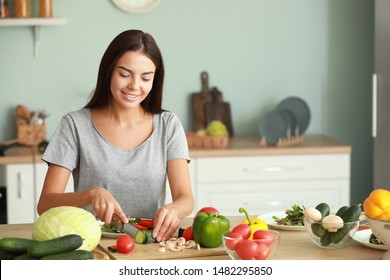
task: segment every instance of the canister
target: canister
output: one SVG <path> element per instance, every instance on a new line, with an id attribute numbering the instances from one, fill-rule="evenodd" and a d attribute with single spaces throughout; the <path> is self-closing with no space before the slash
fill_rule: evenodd
<path id="1" fill-rule="evenodd" d="M 0 0 L 0 18 L 8 18 L 9 16 L 9 5 L 8 0 Z"/>
<path id="2" fill-rule="evenodd" d="M 46 18 L 52 17 L 52 0 L 39 0 L 39 17 Z"/>
<path id="3" fill-rule="evenodd" d="M 31 0 L 14 0 L 14 16 L 17 18 L 25 18 L 30 17 L 31 12 L 30 1 Z"/>

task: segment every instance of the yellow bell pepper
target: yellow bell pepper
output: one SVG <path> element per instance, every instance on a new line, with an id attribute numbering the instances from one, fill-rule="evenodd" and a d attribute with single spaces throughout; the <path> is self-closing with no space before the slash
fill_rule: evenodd
<path id="1" fill-rule="evenodd" d="M 239 212 L 242 213 L 244 212 L 246 216 L 247 220 L 245 220 L 241 223 L 244 224 L 248 224 L 251 230 L 251 234 L 249 238 L 250 240 L 253 239 L 253 234 L 258 230 L 268 230 L 268 226 L 264 221 L 259 218 L 250 218 L 250 217 L 246 209 L 244 208 L 239 208 Z"/>
<path id="2" fill-rule="evenodd" d="M 366 215 L 372 218 L 376 218 L 377 219 L 390 221 L 390 192 L 389 190 L 381 189 L 375 189 L 375 190 L 370 193 L 370 194 L 365 200 L 363 204 L 364 211 Z"/>

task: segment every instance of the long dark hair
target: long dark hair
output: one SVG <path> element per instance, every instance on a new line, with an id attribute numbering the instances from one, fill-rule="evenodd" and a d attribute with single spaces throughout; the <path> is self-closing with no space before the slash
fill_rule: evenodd
<path id="1" fill-rule="evenodd" d="M 128 30 L 117 35 L 109 45 L 104 54 L 101 60 L 99 68 L 97 82 L 95 90 L 90 100 L 84 108 L 92 108 L 104 106 L 111 102 L 112 94 L 111 96 L 110 84 L 111 76 L 117 61 L 126 51 L 142 51 L 146 56 L 152 60 L 156 67 L 156 71 L 154 77 L 152 89 L 146 98 L 142 101 L 141 106 L 147 111 L 153 113 L 158 113 L 162 112 L 162 99 L 164 75 L 165 73 L 163 59 L 159 48 L 151 35 L 140 30 Z"/>

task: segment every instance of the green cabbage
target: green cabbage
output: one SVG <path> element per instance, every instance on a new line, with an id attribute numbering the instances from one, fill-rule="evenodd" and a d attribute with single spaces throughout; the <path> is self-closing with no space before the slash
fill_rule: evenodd
<path id="1" fill-rule="evenodd" d="M 101 231 L 99 223 L 91 213 L 81 208 L 69 206 L 62 206 L 58 207 L 52 208 L 42 214 L 33 225 L 32 238 L 41 241 L 48 240 L 70 234 L 79 234 L 83 239 L 83 243 L 80 249 L 91 251 L 98 245 L 101 235 Z"/>

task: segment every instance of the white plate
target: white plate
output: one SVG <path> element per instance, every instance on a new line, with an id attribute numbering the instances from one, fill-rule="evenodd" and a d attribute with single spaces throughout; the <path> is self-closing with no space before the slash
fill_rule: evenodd
<path id="1" fill-rule="evenodd" d="M 265 214 L 258 217 L 259 218 L 265 222 L 267 223 L 267 225 L 272 227 L 276 229 L 286 230 L 295 231 L 305 231 L 305 227 L 304 225 L 300 226 L 293 226 L 281 225 L 277 224 L 273 218 L 271 217 L 275 216 L 281 218 L 285 217 L 286 215 L 284 211 L 280 211 L 282 212 L 277 212 Z"/>
<path id="2" fill-rule="evenodd" d="M 363 245 L 370 248 L 382 250 L 390 250 L 390 246 L 375 244 L 370 243 L 369 240 L 370 237 L 372 233 L 371 229 L 364 229 L 366 230 L 357 231 L 353 238 L 354 240 Z"/>

